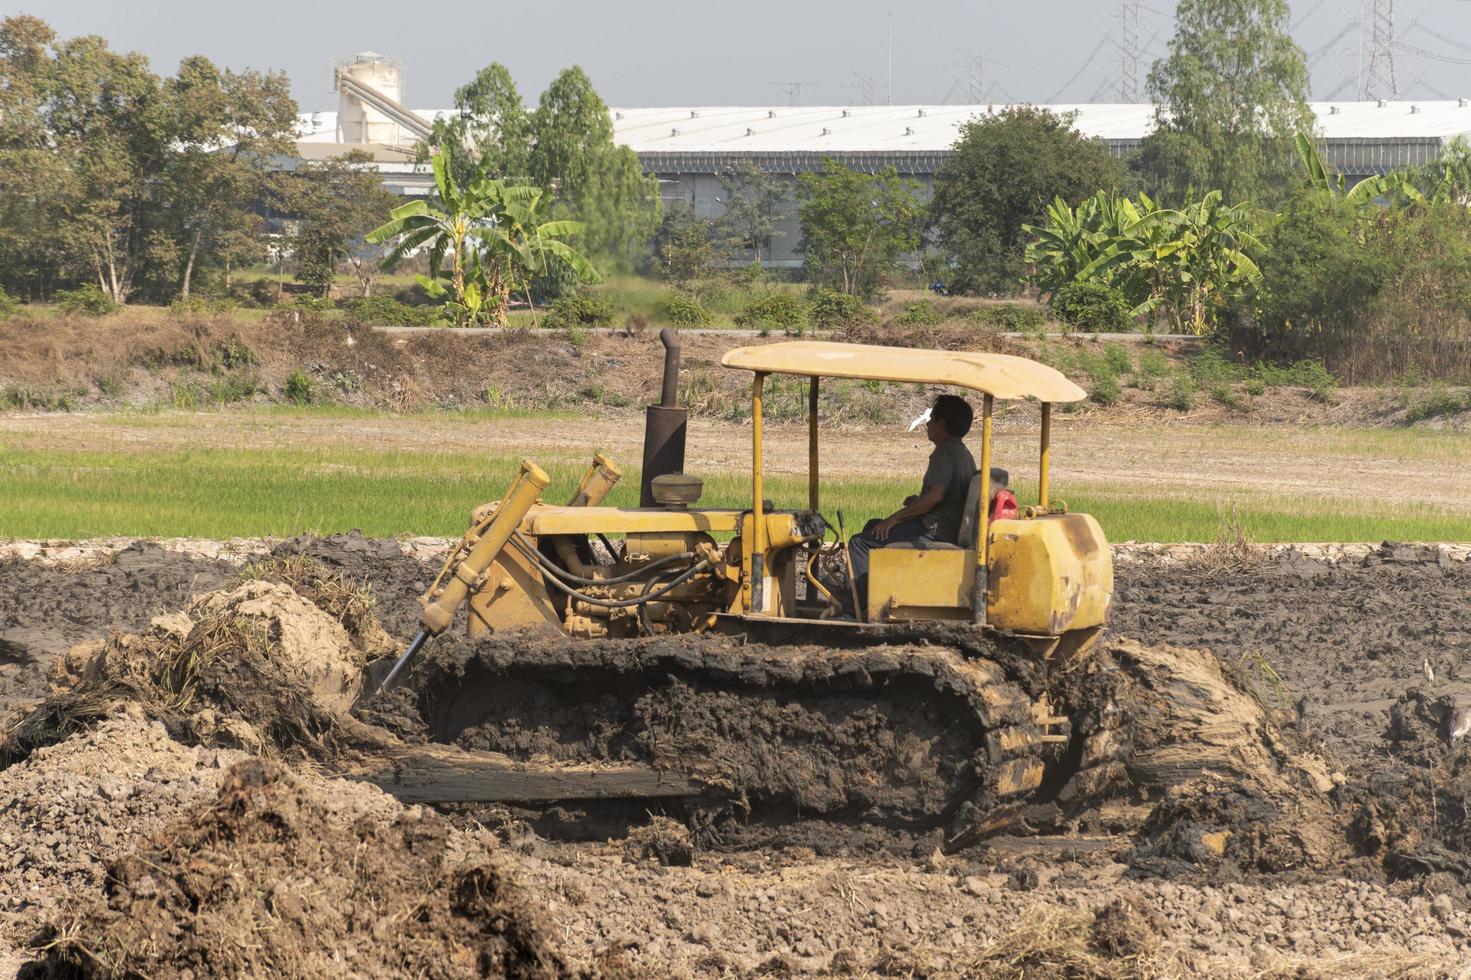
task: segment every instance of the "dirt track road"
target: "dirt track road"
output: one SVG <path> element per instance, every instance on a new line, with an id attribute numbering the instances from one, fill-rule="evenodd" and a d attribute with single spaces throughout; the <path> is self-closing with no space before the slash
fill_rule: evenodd
<path id="1" fill-rule="evenodd" d="M 1353 501 L 1370 497 L 1383 503 L 1428 506 L 1455 512 L 1471 511 L 1471 438 L 1453 432 L 1229 426 L 1094 424 L 1062 417 L 1055 426 L 1053 462 L 1058 485 L 1087 484 L 1096 491 L 1183 498 L 1270 495 Z M 180 413 L 159 414 L 73 414 L 0 417 L 0 448 L 114 451 L 202 448 L 298 449 L 360 447 L 366 450 L 504 454 L 581 459 L 599 449 L 630 465 L 641 457 L 642 416 L 483 418 L 442 415 L 343 417 L 316 414 Z M 824 433 L 823 472 L 830 477 L 918 473 L 928 450 L 921 435 L 892 428 L 842 428 Z M 742 472 L 750 466 L 749 424 L 695 418 L 690 425 L 686 467 L 693 473 Z M 1033 470 L 1037 434 L 1030 418 L 1003 417 L 998 426 L 997 461 L 1025 479 Z M 802 427 L 770 426 L 766 442 L 768 472 L 805 473 L 806 441 Z"/>

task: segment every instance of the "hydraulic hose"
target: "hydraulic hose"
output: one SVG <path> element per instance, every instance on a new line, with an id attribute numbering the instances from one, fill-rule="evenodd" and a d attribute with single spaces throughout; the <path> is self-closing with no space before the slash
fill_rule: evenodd
<path id="1" fill-rule="evenodd" d="M 624 600 L 605 599 L 588 595 L 573 588 L 571 584 L 564 582 L 557 576 L 563 571 L 552 564 L 532 548 L 525 556 L 547 574 L 547 582 L 573 599 L 601 608 L 628 608 L 642 605 L 659 598 L 681 585 L 710 564 L 709 559 L 701 559 L 686 569 L 670 582 L 656 591 L 645 593 L 635 598 Z M 607 584 L 598 581 L 596 585 Z"/>
<path id="2" fill-rule="evenodd" d="M 687 561 L 696 557 L 694 552 L 686 552 L 667 556 L 632 571 L 618 576 L 602 579 L 594 579 L 581 576 L 548 562 L 535 546 L 517 531 L 511 538 L 522 554 L 565 583 L 571 585 L 595 586 L 621 584 L 644 577 L 650 573 L 681 561 Z"/>

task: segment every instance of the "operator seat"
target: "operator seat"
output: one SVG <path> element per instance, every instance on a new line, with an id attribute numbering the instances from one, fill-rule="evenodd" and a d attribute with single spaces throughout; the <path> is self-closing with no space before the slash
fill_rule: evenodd
<path id="1" fill-rule="evenodd" d="M 966 500 L 956 542 L 920 541 L 895 543 L 883 547 L 916 550 L 964 550 L 975 543 L 980 510 L 980 475 L 978 471 L 969 482 Z"/>

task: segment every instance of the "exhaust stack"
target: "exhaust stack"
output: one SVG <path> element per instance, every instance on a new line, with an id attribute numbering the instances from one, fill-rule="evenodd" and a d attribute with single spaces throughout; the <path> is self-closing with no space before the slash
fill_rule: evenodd
<path id="1" fill-rule="evenodd" d="M 651 508 L 659 505 L 652 494 L 652 481 L 656 476 L 683 473 L 686 443 L 687 409 L 676 405 L 680 358 L 680 347 L 676 331 L 666 327 L 660 331 L 659 338 L 665 349 L 665 357 L 660 402 L 646 407 L 646 422 L 640 490 L 640 507 Z"/>

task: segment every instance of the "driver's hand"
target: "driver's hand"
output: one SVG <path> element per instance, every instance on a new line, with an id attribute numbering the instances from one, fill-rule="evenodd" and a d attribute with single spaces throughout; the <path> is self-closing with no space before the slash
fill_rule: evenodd
<path id="1" fill-rule="evenodd" d="M 892 518 L 888 518 L 876 525 L 873 531 L 873 535 L 878 541 L 886 541 L 897 522 Z"/>

